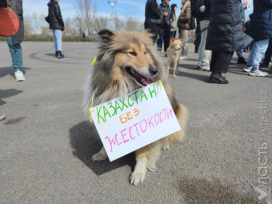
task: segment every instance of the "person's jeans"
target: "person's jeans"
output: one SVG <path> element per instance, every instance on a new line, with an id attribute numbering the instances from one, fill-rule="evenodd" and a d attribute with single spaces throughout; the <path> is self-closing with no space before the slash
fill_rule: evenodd
<path id="1" fill-rule="evenodd" d="M 188 40 L 190 30 L 189 32 L 189 30 L 181 29 L 181 38 L 185 37 L 184 43 L 185 42 L 189 41 Z M 186 43 L 185 46 L 183 43 L 182 48 L 181 56 L 187 56 L 188 54 L 188 44 L 190 43 Z"/>
<path id="2" fill-rule="evenodd" d="M 204 30 L 206 31 L 202 32 L 201 37 L 201 42 L 199 46 L 198 53 L 198 61 L 200 62 L 209 63 L 209 58 L 211 54 L 211 51 L 209 50 L 205 50 L 206 45 L 206 41 L 208 32 L 208 30 Z M 201 30 L 205 29 L 208 25 L 209 27 L 210 20 L 204 20 L 200 21 L 200 26 Z"/>
<path id="3" fill-rule="evenodd" d="M 269 39 L 264 39 L 266 40 L 255 41 L 250 54 L 249 57 L 247 64 L 248 67 L 252 67 L 253 69 L 254 70 L 259 69 L 259 64 L 267 49 L 269 43 Z"/>
<path id="4" fill-rule="evenodd" d="M 55 51 L 62 51 L 62 31 L 60 30 L 53 29 L 54 39 L 54 47 Z"/>
<path id="5" fill-rule="evenodd" d="M 264 64 L 269 64 L 272 59 L 272 38 L 269 39 L 269 44 L 267 49 L 265 53 L 265 59 L 263 61 Z"/>
<path id="6" fill-rule="evenodd" d="M 243 53 L 243 49 L 239 50 L 237 50 L 236 53 L 239 58 L 243 58 L 242 51 Z"/>
<path id="7" fill-rule="evenodd" d="M 7 37 L 6 40 L 9 47 L 10 52 L 12 59 L 12 64 L 16 72 L 17 71 L 21 71 L 22 66 L 23 68 L 23 64 L 22 49 L 20 43 L 18 44 L 13 44 L 13 42 L 12 37 Z"/>
<path id="8" fill-rule="evenodd" d="M 167 29 L 160 29 L 160 37 L 157 42 L 157 49 L 160 50 L 162 49 L 162 43 L 164 40 L 164 52 L 166 52 L 170 44 L 171 29 L 169 28 Z"/>

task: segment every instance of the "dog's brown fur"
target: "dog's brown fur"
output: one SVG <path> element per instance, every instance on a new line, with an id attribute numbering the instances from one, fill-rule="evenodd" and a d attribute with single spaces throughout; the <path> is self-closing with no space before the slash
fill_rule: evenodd
<path id="1" fill-rule="evenodd" d="M 132 68 L 138 73 L 148 78 L 150 83 L 151 83 L 161 80 L 165 88 L 167 94 L 180 125 L 182 129 L 179 131 L 160 140 L 146 146 L 136 151 L 136 164 L 135 169 L 131 176 L 131 184 L 136 185 L 144 180 L 147 168 L 152 171 L 156 169 L 156 162 L 159 158 L 161 147 L 165 150 L 170 148 L 170 143 L 174 141 L 183 141 L 185 134 L 185 130 L 187 122 L 188 112 L 186 108 L 175 99 L 172 88 L 168 82 L 163 64 L 155 49 L 154 50 L 150 34 L 143 32 L 114 32 L 107 30 L 102 30 L 98 33 L 100 37 L 100 44 L 99 53 L 97 57 L 97 62 L 88 76 L 87 82 L 85 88 L 85 95 L 84 104 L 86 113 L 91 105 L 93 91 L 95 94 L 94 106 L 98 105 L 105 102 L 128 93 L 141 87 L 141 85 L 132 77 L 126 71 L 128 67 Z M 106 159 L 107 155 L 104 148 L 102 147 L 101 151 L 93 156 L 93 161 L 98 161 Z M 155 76 L 150 74 L 150 67 L 155 67 L 158 71 Z M 99 135 L 94 127 L 92 134 Z M 138 54 L 135 57 L 134 53 Z"/>
<path id="2" fill-rule="evenodd" d="M 168 49 L 167 50 L 167 56 L 168 60 L 167 65 L 167 77 L 169 74 L 169 68 L 174 68 L 173 73 L 173 77 L 177 79 L 176 74 L 178 74 L 179 59 L 182 47 L 183 41 L 184 43 L 185 38 L 180 38 L 182 39 L 177 40 L 173 37 L 171 37 L 170 41 L 170 45 Z"/>

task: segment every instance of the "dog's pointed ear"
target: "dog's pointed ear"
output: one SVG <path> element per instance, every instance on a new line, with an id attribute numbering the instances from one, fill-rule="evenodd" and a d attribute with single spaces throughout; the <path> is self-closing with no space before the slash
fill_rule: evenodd
<path id="1" fill-rule="evenodd" d="M 114 33 L 111 31 L 107 29 L 103 29 L 99 31 L 98 34 L 102 40 L 103 42 L 107 42 L 111 41 L 112 36 L 114 36 Z"/>
<path id="2" fill-rule="evenodd" d="M 170 39 L 170 44 L 172 44 L 175 40 L 175 39 L 172 35 Z"/>
<path id="3" fill-rule="evenodd" d="M 185 37 L 184 37 L 180 39 L 181 43 L 183 44 L 185 40 Z"/>

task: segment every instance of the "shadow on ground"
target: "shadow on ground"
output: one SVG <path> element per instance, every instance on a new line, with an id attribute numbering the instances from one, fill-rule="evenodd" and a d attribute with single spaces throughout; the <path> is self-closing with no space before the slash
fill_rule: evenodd
<path id="1" fill-rule="evenodd" d="M 22 90 L 13 89 L 1 90 L 0 88 L 0 106 L 6 104 L 6 102 L 1 99 L 6 98 L 8 98 L 14 96 L 23 92 Z"/>
<path id="2" fill-rule="evenodd" d="M 197 74 L 188 73 L 186 72 L 182 72 L 182 68 L 181 70 L 180 68 L 178 74 L 175 75 L 178 76 L 189 78 L 195 79 L 203 82 L 208 83 L 209 76 Z M 169 78 L 173 78 L 173 69 L 169 69 Z M 199 70 L 198 72 L 200 72 Z"/>
<path id="3" fill-rule="evenodd" d="M 237 192 L 234 185 L 227 184 L 223 184 L 219 179 L 213 179 L 212 181 L 208 181 L 205 179 L 194 178 L 194 179 L 183 178 L 175 184 L 174 184 L 179 190 L 183 197 L 186 204 L 210 204 L 214 203 L 227 204 L 233 203 L 246 204 L 256 204 L 257 202 L 254 197 L 253 188 L 251 192 L 247 192 L 241 193 Z"/>
<path id="4" fill-rule="evenodd" d="M 74 150 L 72 154 L 80 160 L 88 167 L 98 176 L 111 171 L 119 168 L 126 165 L 130 165 L 132 172 L 136 163 L 135 156 L 134 152 L 127 155 L 110 163 L 108 159 L 104 161 L 97 162 L 93 162 L 91 158 L 95 154 L 99 152 L 102 146 L 102 142 L 100 140 L 96 135 L 91 133 L 94 127 L 90 122 L 86 121 L 78 124 L 72 127 L 69 131 L 70 145 Z"/>
<path id="5" fill-rule="evenodd" d="M 15 72 L 13 67 L 11 65 L 10 67 L 6 67 L 0 68 L 0 78 L 2 77 L 6 77 L 4 76 L 9 75 L 15 78 Z M 26 70 L 30 70 L 32 68 L 23 67 L 22 70 L 23 74 L 26 75 Z"/>

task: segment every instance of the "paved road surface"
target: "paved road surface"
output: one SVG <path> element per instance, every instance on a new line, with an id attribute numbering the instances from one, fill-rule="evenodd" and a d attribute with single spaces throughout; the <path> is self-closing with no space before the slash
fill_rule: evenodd
<path id="1" fill-rule="evenodd" d="M 97 43 L 63 43 L 65 59 L 58 60 L 53 55 L 53 43 L 41 43 L 27 42 L 23 43 L 24 69 L 26 81 L 21 83 L 15 82 L 9 51 L 5 42 L 0 42 L 0 112 L 7 114 L 7 120 L 0 122 L 0 204 L 25 203 L 62 203 L 66 204 L 85 203 L 135 203 L 222 204 L 243 203 L 247 204 L 256 203 L 259 195 L 252 186 L 259 186 L 258 179 L 263 177 L 257 172 L 261 165 L 258 161 L 259 157 L 259 148 L 263 143 L 267 144 L 267 150 L 261 150 L 266 153 L 268 161 L 266 167 L 269 172 L 267 176 L 272 178 L 272 116 L 272 70 L 267 70 L 270 74 L 265 78 L 250 77 L 241 71 L 242 67 L 236 65 L 236 54 L 227 75 L 230 85 L 207 84 L 209 73 L 196 70 L 197 58 L 191 46 L 189 59 L 181 62 L 177 79 L 169 78 L 179 101 L 188 107 L 190 115 L 186 141 L 182 144 L 174 144 L 169 151 L 163 152 L 157 164 L 157 170 L 153 173 L 148 172 L 144 183 L 136 187 L 129 184 L 128 179 L 135 163 L 133 153 L 110 164 L 109 160 L 98 163 L 91 162 L 91 156 L 101 148 L 101 142 L 88 133 L 89 125 L 88 120 L 84 115 L 81 107 L 83 94 L 82 88 L 88 68 L 97 52 Z M 270 180 L 270 187 L 272 191 L 272 180 Z M 263 94 L 268 92 L 268 98 Z M 265 168 L 260 173 L 265 174 Z"/>

